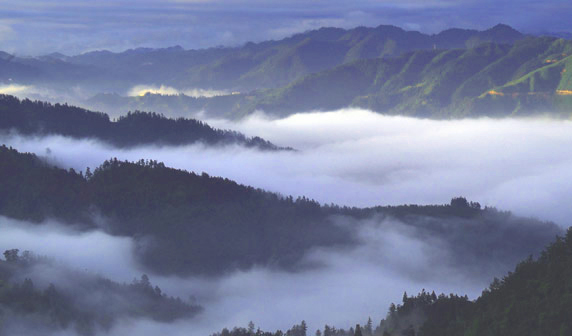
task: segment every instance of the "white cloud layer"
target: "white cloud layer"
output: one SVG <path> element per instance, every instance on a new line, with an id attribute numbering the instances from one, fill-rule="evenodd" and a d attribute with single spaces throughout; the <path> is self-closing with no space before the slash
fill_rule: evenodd
<path id="1" fill-rule="evenodd" d="M 572 157 L 566 154 L 572 146 L 572 121 L 541 119 L 465 120 L 439 121 L 385 116 L 362 110 L 346 109 L 338 112 L 298 114 L 284 119 L 272 120 L 258 114 L 240 122 L 217 120 L 207 121 L 214 126 L 238 130 L 252 136 L 258 135 L 277 144 L 295 147 L 299 152 L 263 152 L 237 147 L 209 148 L 199 145 L 172 147 L 147 146 L 121 150 L 90 140 L 75 140 L 58 136 L 39 138 L 4 137 L 0 140 L 20 150 L 46 155 L 46 147 L 50 149 L 50 159 L 62 166 L 81 170 L 99 165 L 103 160 L 115 157 L 132 161 L 147 158 L 162 161 L 169 166 L 226 177 L 245 184 L 288 195 L 300 196 L 304 195 L 322 202 L 353 206 L 368 206 L 392 204 L 446 204 L 452 197 L 462 195 L 476 201 L 520 214 L 554 221 L 563 226 L 569 226 L 572 210 L 565 201 L 572 198 Z"/>

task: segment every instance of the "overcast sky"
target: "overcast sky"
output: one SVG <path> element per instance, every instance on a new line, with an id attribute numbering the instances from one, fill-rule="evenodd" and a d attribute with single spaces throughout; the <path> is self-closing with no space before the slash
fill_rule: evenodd
<path id="1" fill-rule="evenodd" d="M 348 28 L 360 25 L 375 26 L 382 24 L 392 24 L 411 30 L 433 33 L 451 27 L 484 29 L 502 22 L 525 32 L 556 31 L 572 31 L 572 2 L 567 0 L 532 1 L 528 0 L 330 0 L 101 0 L 0 0 L 0 49 L 20 55 L 34 55 L 56 52 L 72 54 L 101 49 L 117 51 L 135 47 L 164 47 L 178 45 L 188 48 L 201 48 L 222 45 L 235 45 L 250 41 L 282 38 L 291 34 L 325 26 L 332 26 Z"/>

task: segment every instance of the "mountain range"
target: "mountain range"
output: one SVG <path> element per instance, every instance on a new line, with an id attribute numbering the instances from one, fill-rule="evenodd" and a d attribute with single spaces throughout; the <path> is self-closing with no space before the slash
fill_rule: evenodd
<path id="1" fill-rule="evenodd" d="M 347 30 L 336 28 L 321 28 L 280 40 L 246 44 L 240 47 L 185 50 L 180 47 L 161 49 L 140 48 L 118 53 L 99 51 L 73 56 L 54 54 L 33 58 L 20 58 L 4 53 L 0 57 L 1 81 L 41 87 L 46 86 L 56 90 L 73 86 L 94 94 L 91 98 L 81 100 L 81 105 L 115 114 L 138 110 L 151 111 L 184 118 L 202 111 L 211 116 L 237 119 L 259 110 L 275 116 L 285 116 L 293 113 L 355 107 L 370 109 L 381 113 L 436 118 L 545 114 L 568 117 L 572 101 L 571 63 L 572 41 L 550 36 L 526 36 L 508 26 L 500 24 L 485 31 L 450 29 L 434 35 L 408 31 L 393 26 L 361 27 Z M 139 90 L 139 96 L 125 96 L 132 93 L 134 87 L 167 87 L 180 94 L 161 94 L 161 90 Z M 190 88 L 219 91 L 214 95 L 198 97 L 183 94 Z"/>
<path id="2" fill-rule="evenodd" d="M 426 50 L 412 51 L 396 57 L 357 60 L 323 71 L 305 76 L 283 87 L 256 91 L 250 93 L 206 98 L 195 98 L 182 95 L 166 95 L 150 94 L 140 97 L 122 97 L 112 94 L 101 94 L 90 99 L 87 104 L 103 110 L 160 109 L 168 113 L 192 114 L 202 110 L 211 115 L 228 118 L 240 118 L 258 110 L 280 117 L 300 112 L 323 111 L 351 107 L 370 109 L 379 113 L 435 118 L 450 118 L 488 116 L 494 117 L 535 115 L 548 113 L 555 116 L 569 117 L 572 106 L 572 41 L 550 37 L 527 37 L 512 44 L 484 43 L 470 49 Z"/>
<path id="3" fill-rule="evenodd" d="M 323 28 L 302 33 L 281 40 L 246 44 L 240 47 L 215 48 L 196 50 L 185 50 L 179 46 L 161 49 L 138 48 L 119 53 L 96 51 L 74 56 L 66 56 L 58 53 L 37 57 L 15 57 L 6 53 L 0 54 L 0 82 L 11 81 L 24 84 L 38 84 L 65 87 L 71 85 L 77 85 L 100 92 L 110 91 L 124 94 L 130 86 L 142 84 L 168 85 L 178 88 L 202 88 L 246 92 L 256 89 L 280 87 L 307 75 L 360 59 L 396 57 L 408 51 L 433 49 L 470 48 L 484 42 L 509 43 L 522 39 L 524 35 L 508 26 L 499 25 L 484 31 L 460 29 L 449 29 L 433 36 L 413 31 L 407 31 L 394 26 L 382 25 L 374 28 L 362 27 L 347 30 L 338 28 Z"/>

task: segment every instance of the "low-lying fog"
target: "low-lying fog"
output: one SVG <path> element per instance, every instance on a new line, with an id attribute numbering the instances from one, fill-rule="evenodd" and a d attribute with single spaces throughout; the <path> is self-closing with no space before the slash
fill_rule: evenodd
<path id="1" fill-rule="evenodd" d="M 250 136 L 258 135 L 277 144 L 297 148 L 298 152 L 265 152 L 237 147 L 209 148 L 199 145 L 175 147 L 160 147 L 150 146 L 121 150 L 91 140 L 75 140 L 58 136 L 39 138 L 1 137 L 0 141 L 13 146 L 21 151 L 30 151 L 49 158 L 60 166 L 83 170 L 88 166 L 93 167 L 112 157 L 130 160 L 146 158 L 162 161 L 169 166 L 226 177 L 245 184 L 288 195 L 304 195 L 320 202 L 354 206 L 413 203 L 424 204 L 447 203 L 454 196 L 462 195 L 481 204 L 494 206 L 520 214 L 554 221 L 563 226 L 569 226 L 572 210 L 566 203 L 572 196 L 572 121 L 541 119 L 464 120 L 441 121 L 385 116 L 362 110 L 346 109 L 327 113 L 298 114 L 284 119 L 273 120 L 258 114 L 242 121 L 208 120 L 211 125 L 240 131 Z"/>
<path id="2" fill-rule="evenodd" d="M 147 158 L 162 161 L 169 166 L 226 177 L 242 183 L 285 194 L 304 195 L 324 203 L 360 206 L 412 203 L 427 204 L 448 203 L 451 197 L 462 195 L 470 199 L 517 213 L 555 221 L 562 226 L 570 226 L 572 187 L 572 121 L 527 119 L 437 121 L 385 116 L 361 110 L 347 109 L 328 113 L 299 114 L 277 121 L 258 114 L 240 122 L 217 120 L 207 121 L 213 126 L 238 130 L 250 136 L 258 135 L 279 145 L 296 147 L 296 152 L 265 152 L 237 147 L 209 148 L 199 145 L 172 147 L 147 146 L 120 150 L 93 140 L 77 140 L 60 136 L 30 137 L 3 135 L 0 141 L 23 151 L 33 152 L 62 167 L 84 170 L 112 157 L 129 160 Z M 390 303 L 400 301 L 403 291 L 413 294 L 423 289 L 467 294 L 474 299 L 488 283 L 492 276 L 471 277 L 444 264 L 449 252 L 440 243 L 419 240 L 411 229 L 395 222 L 374 222 L 362 226 L 361 237 L 364 243 L 355 250 L 314 250 L 305 259 L 327 265 L 320 268 L 294 273 L 258 269 L 235 273 L 219 279 L 185 279 L 150 276 L 166 293 L 186 298 L 193 294 L 206 309 L 199 317 L 167 326 L 147 321 L 124 321 L 111 332 L 115 335 L 136 334 L 207 335 L 224 327 L 245 326 L 251 319 L 264 330 L 286 329 L 304 319 L 308 322 L 311 333 L 327 324 L 345 328 L 363 322 L 370 316 L 377 322 L 384 316 Z M 75 233 L 54 223 L 33 227 L 0 217 L 0 249 L 18 248 L 52 256 L 73 267 L 99 273 L 114 280 L 129 281 L 143 272 L 133 261 L 131 240 L 111 237 L 101 232 Z"/>
<path id="3" fill-rule="evenodd" d="M 364 223 L 359 235 L 363 243 L 356 249 L 341 250 L 327 249 L 315 250 L 306 256 L 306 262 L 323 264 L 323 267 L 296 273 L 273 271 L 262 268 L 232 274 L 219 279 L 161 277 L 149 273 L 152 282 L 159 285 L 166 294 L 180 296 L 184 301 L 193 296 L 206 310 L 194 319 L 167 324 L 146 320 L 123 320 L 111 331 L 112 335 L 208 335 L 225 327 L 246 326 L 251 319 L 264 330 L 286 329 L 303 320 L 308 322 L 310 336 L 318 328 L 322 329 L 325 324 L 346 328 L 366 321 L 369 315 L 377 322 L 384 317 L 391 302 L 399 302 L 404 291 L 415 294 L 424 288 L 441 292 L 465 293 L 474 299 L 489 282 L 488 276 L 474 277 L 446 266 L 450 254 L 439 241 L 420 241 L 413 229 L 395 221 L 371 220 Z M 122 282 L 129 282 L 144 272 L 135 262 L 132 253 L 133 243 L 130 239 L 113 237 L 101 232 L 79 233 L 52 221 L 39 225 L 35 225 L 0 217 L 0 249 L 18 247 L 22 250 L 34 250 L 36 254 L 52 256 L 63 265 L 90 274 L 94 273 Z M 34 274 L 25 274 L 38 286 L 46 286 L 51 283 L 73 287 L 73 280 L 58 278 L 58 270 L 43 267 Z"/>

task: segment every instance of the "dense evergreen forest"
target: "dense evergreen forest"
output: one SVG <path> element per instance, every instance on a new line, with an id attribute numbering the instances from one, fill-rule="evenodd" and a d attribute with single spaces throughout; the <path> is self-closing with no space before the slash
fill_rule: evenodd
<path id="1" fill-rule="evenodd" d="M 201 311 L 201 307 L 165 295 L 158 286 L 153 287 L 147 275 L 143 275 L 129 284 L 120 284 L 90 273 L 69 269 L 46 257 L 37 256 L 26 250 L 21 255 L 17 249 L 4 251 L 4 260 L 0 260 L 0 335 L 24 335 L 35 329 L 45 331 L 54 330 L 73 329 L 80 335 L 94 335 L 97 331 L 108 330 L 121 318 L 145 318 L 162 322 L 171 322 L 179 319 L 193 317 Z M 56 282 L 47 284 L 46 278 L 50 273 L 57 274 Z"/>
<path id="2" fill-rule="evenodd" d="M 119 147 L 124 147 L 149 144 L 162 145 L 179 145 L 197 143 L 203 143 L 209 145 L 239 145 L 267 150 L 275 150 L 282 149 L 269 142 L 257 137 L 249 138 L 238 132 L 214 129 L 203 122 L 193 119 L 170 119 L 156 113 L 132 112 L 113 121 L 104 113 L 94 112 L 65 104 L 52 104 L 39 101 L 23 100 L 7 95 L 0 95 L 0 130 L 13 131 L 25 135 L 60 135 L 78 138 L 91 138 L 98 139 Z"/>
<path id="3" fill-rule="evenodd" d="M 381 207 L 360 209 L 326 205 L 302 197 L 297 199 L 241 185 L 227 179 L 169 168 L 156 161 L 125 162 L 114 159 L 106 161 L 94 171 L 77 172 L 54 167 L 32 154 L 28 155 L 2 145 L 0 149 L 0 215 L 40 223 L 49 218 L 75 225 L 82 224 L 85 230 L 103 228 L 110 234 L 134 238 L 139 245 L 138 252 L 139 261 L 155 272 L 166 274 L 219 274 L 237 269 L 247 269 L 257 264 L 285 269 L 296 269 L 306 252 L 317 247 L 354 247 L 360 245 L 359 230 L 366 225 L 379 225 L 387 220 L 413 228 L 417 239 L 437 239 L 452 252 L 451 263 L 478 273 L 483 269 L 503 271 L 531 253 L 539 251 L 561 231 L 555 224 L 520 217 L 459 198 L 446 205 Z"/>
<path id="4" fill-rule="evenodd" d="M 559 237 L 543 251 L 537 259 L 530 257 L 520 262 L 514 270 L 501 279 L 495 278 L 478 299 L 471 301 L 465 296 L 429 293 L 424 290 L 416 296 L 408 296 L 406 292 L 400 305 L 391 304 L 385 318 L 375 325 L 370 317 L 366 323 L 347 329 L 338 329 L 328 325 L 315 332 L 316 336 L 517 336 L 525 335 L 534 336 L 569 336 L 572 332 L 572 321 L 569 316 L 572 309 L 572 228 L 567 231 L 564 237 Z M 212 336 L 309 336 L 313 335 L 303 322 L 286 331 L 265 332 L 255 328 L 252 322 L 248 328 L 236 327 L 230 330 L 226 329 Z"/>

